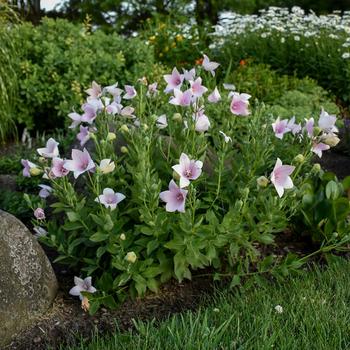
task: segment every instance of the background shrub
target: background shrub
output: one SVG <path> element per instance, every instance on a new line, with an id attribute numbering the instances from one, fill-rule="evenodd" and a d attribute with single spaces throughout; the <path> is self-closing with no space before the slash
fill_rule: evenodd
<path id="1" fill-rule="evenodd" d="M 21 83 L 20 91 L 16 105 L 16 121 L 23 126 L 31 129 L 50 130 L 64 126 L 65 116 L 76 106 L 82 103 L 83 91 L 88 88 L 93 79 L 105 85 L 111 85 L 117 81 L 122 84 L 127 81 L 133 82 L 144 74 L 154 74 L 152 51 L 140 39 L 134 38 L 126 39 L 116 34 L 106 34 L 99 30 L 91 31 L 90 24 L 76 25 L 62 19 L 55 20 L 44 18 L 41 25 L 35 27 L 29 23 L 21 24 L 14 34 L 16 40 L 21 48 L 21 57 L 18 69 L 18 78 Z"/>

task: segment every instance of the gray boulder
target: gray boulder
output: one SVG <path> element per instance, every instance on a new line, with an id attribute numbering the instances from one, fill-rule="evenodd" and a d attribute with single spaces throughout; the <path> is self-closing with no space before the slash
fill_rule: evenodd
<path id="1" fill-rule="evenodd" d="M 34 237 L 25 226 L 25 225 L 13 216 L 5 212 L 0 210 L 0 349 L 11 341 L 12 337 L 26 328 L 37 318 L 45 313 L 50 306 L 56 294 L 58 285 L 54 272 L 50 263 L 43 250 Z"/>

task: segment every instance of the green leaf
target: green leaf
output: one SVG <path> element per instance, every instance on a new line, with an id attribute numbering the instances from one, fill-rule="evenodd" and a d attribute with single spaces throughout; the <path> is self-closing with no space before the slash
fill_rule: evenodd
<path id="1" fill-rule="evenodd" d="M 113 296 L 111 295 L 109 295 L 104 298 L 103 297 L 102 304 L 108 308 L 114 310 L 112 309 L 117 309 L 118 305 L 115 300 Z"/>
<path id="2" fill-rule="evenodd" d="M 241 280 L 240 276 L 238 275 L 234 275 L 230 283 L 230 284 L 229 288 L 233 288 L 240 284 Z"/>
<path id="3" fill-rule="evenodd" d="M 71 222 L 75 222 L 79 220 L 80 218 L 80 217 L 76 212 L 70 211 L 71 212 L 67 212 L 66 214 L 68 218 L 69 221 Z"/>
<path id="4" fill-rule="evenodd" d="M 113 279 L 110 273 L 104 271 L 101 277 L 98 281 L 97 286 L 98 286 L 98 290 L 100 290 L 106 293 L 107 293 L 113 289 Z"/>
<path id="5" fill-rule="evenodd" d="M 109 234 L 107 233 L 96 232 L 96 233 L 92 235 L 89 239 L 91 240 L 89 241 L 96 242 L 101 242 L 107 240 L 109 238 Z"/>
<path id="6" fill-rule="evenodd" d="M 89 299 L 90 306 L 89 313 L 90 315 L 94 315 L 98 310 L 100 307 L 100 301 L 95 299 L 91 299 L 90 301 Z"/>
<path id="7" fill-rule="evenodd" d="M 148 242 L 147 247 L 147 255 L 149 255 L 155 250 L 159 247 L 159 243 L 158 240 L 152 240 Z"/>
<path id="8" fill-rule="evenodd" d="M 106 214 L 105 219 L 105 223 L 103 227 L 105 229 L 103 230 L 110 231 L 113 229 L 114 225 L 113 221 L 112 220 L 110 215 L 108 214 Z"/>
<path id="9" fill-rule="evenodd" d="M 338 198 L 340 194 L 340 192 L 338 184 L 335 181 L 331 180 L 333 181 L 329 181 L 326 186 L 326 195 L 327 199 L 333 199 L 333 200 Z"/>
<path id="10" fill-rule="evenodd" d="M 62 226 L 63 230 L 67 231 L 71 231 L 81 229 L 85 227 L 79 222 L 67 222 Z"/>

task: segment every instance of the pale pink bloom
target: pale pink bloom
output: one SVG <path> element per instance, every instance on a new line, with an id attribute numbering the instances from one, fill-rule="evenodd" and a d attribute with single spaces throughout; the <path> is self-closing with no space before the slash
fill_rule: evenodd
<path id="1" fill-rule="evenodd" d="M 91 97 L 94 98 L 98 98 L 100 97 L 102 92 L 101 87 L 101 86 L 94 81 L 93 81 L 91 86 L 92 87 L 84 91 Z"/>
<path id="2" fill-rule="evenodd" d="M 134 87 L 135 86 L 125 85 L 124 88 L 125 88 L 125 92 L 126 92 L 123 97 L 125 99 L 132 99 L 137 96 L 137 93 Z"/>
<path id="3" fill-rule="evenodd" d="M 168 191 L 164 191 L 160 193 L 160 199 L 165 202 L 166 202 L 166 211 L 170 212 L 174 212 L 176 211 L 181 212 L 185 212 L 185 202 L 188 191 L 182 189 L 178 187 L 174 181 L 175 180 L 171 180 L 169 184 L 169 189 Z"/>
<path id="4" fill-rule="evenodd" d="M 271 174 L 271 181 L 274 185 L 279 197 L 282 197 L 284 193 L 284 189 L 289 189 L 293 188 L 293 184 L 292 180 L 289 175 L 291 175 L 295 168 L 294 166 L 286 165 L 282 165 L 282 162 L 278 157 L 274 168 Z"/>
<path id="5" fill-rule="evenodd" d="M 110 101 L 106 101 L 106 104 L 105 109 L 106 113 L 114 115 L 117 114 L 119 114 L 123 106 L 115 101 L 111 102 L 113 103 L 107 103 Z"/>
<path id="6" fill-rule="evenodd" d="M 104 106 L 102 100 L 100 98 L 96 98 L 88 97 L 87 99 L 87 103 L 91 105 L 96 111 L 97 112 L 103 110 Z"/>
<path id="7" fill-rule="evenodd" d="M 146 94 L 149 97 L 157 95 L 159 92 L 159 90 L 157 90 L 158 83 L 156 82 L 153 83 L 149 85 L 148 86 L 148 90 Z"/>
<path id="8" fill-rule="evenodd" d="M 157 128 L 162 129 L 166 128 L 168 126 L 167 119 L 166 115 L 164 114 L 160 116 L 159 116 L 156 121 L 156 124 Z"/>
<path id="9" fill-rule="evenodd" d="M 182 153 L 180 157 L 179 164 L 173 166 L 172 168 L 180 177 L 180 187 L 182 188 L 186 187 L 190 184 L 190 180 L 194 180 L 196 179 L 201 175 L 203 163 L 200 161 L 190 160 L 188 156 L 186 154 Z"/>
<path id="10" fill-rule="evenodd" d="M 314 118 L 309 118 L 311 119 L 305 119 L 306 122 L 305 127 L 304 127 L 307 132 L 307 133 L 309 137 L 313 137 L 314 123 Z"/>
<path id="11" fill-rule="evenodd" d="M 193 90 L 189 89 L 184 92 L 176 88 L 174 90 L 174 96 L 170 99 L 169 103 L 175 105 L 184 106 L 188 106 L 191 104 L 192 96 L 192 91 Z"/>
<path id="12" fill-rule="evenodd" d="M 35 168 L 37 168 L 37 165 L 33 163 L 28 160 L 23 159 L 22 158 L 21 163 L 24 168 L 22 173 L 24 177 L 31 177 L 30 173 L 30 169 Z"/>
<path id="13" fill-rule="evenodd" d="M 120 115 L 125 116 L 123 117 L 136 118 L 133 114 L 135 110 L 134 108 L 130 106 L 125 106 L 127 107 L 122 108 L 121 112 L 120 110 Z"/>
<path id="14" fill-rule="evenodd" d="M 125 199 L 125 195 L 121 193 L 117 193 L 115 192 L 110 188 L 106 188 L 103 190 L 103 194 L 98 196 L 95 200 L 97 202 L 104 205 L 106 208 L 110 208 L 111 210 L 115 210 L 117 206 L 118 203 Z"/>
<path id="15" fill-rule="evenodd" d="M 75 149 L 72 150 L 72 160 L 66 160 L 64 165 L 63 166 L 66 170 L 73 171 L 74 173 L 74 177 L 76 178 L 85 172 L 91 170 L 95 168 L 95 165 L 93 161 L 90 156 L 89 152 L 84 148 L 83 151 L 82 151 Z"/>
<path id="16" fill-rule="evenodd" d="M 186 81 L 194 81 L 195 79 L 196 73 L 195 68 L 192 68 L 192 69 L 188 71 L 189 70 L 183 69 L 183 76 Z"/>
<path id="17" fill-rule="evenodd" d="M 248 101 L 251 96 L 248 94 L 244 93 L 240 94 L 235 92 L 233 93 L 232 94 L 232 99 L 230 107 L 231 112 L 236 115 L 247 116 L 250 114 L 249 109 L 248 111 L 249 102 L 250 101 Z"/>
<path id="18" fill-rule="evenodd" d="M 215 76 L 215 71 L 218 67 L 220 64 L 216 62 L 210 61 L 208 57 L 204 53 L 203 57 L 204 57 L 202 64 L 202 65 L 204 69 L 212 74 L 212 76 Z"/>
<path id="19" fill-rule="evenodd" d="M 323 131 L 327 133 L 334 133 L 339 131 L 337 127 L 335 125 L 336 120 L 336 116 L 334 115 L 330 115 L 322 108 L 320 115 L 320 117 L 318 121 L 318 125 L 322 130 Z"/>
<path id="20" fill-rule="evenodd" d="M 212 93 L 208 96 L 208 101 L 212 103 L 216 103 L 221 100 L 221 96 L 217 88 L 216 86 Z"/>
<path id="21" fill-rule="evenodd" d="M 81 125 L 80 127 L 80 131 L 77 135 L 77 138 L 80 142 L 80 146 L 83 147 L 90 138 L 89 127 L 85 127 Z"/>
<path id="22" fill-rule="evenodd" d="M 322 152 L 327 150 L 330 149 L 330 146 L 321 142 L 322 143 L 318 143 L 314 142 L 312 148 L 312 152 L 318 155 L 319 158 L 323 157 L 322 156 Z"/>
<path id="23" fill-rule="evenodd" d="M 57 142 L 52 138 L 50 138 L 47 142 L 45 148 L 41 148 L 37 149 L 37 153 L 38 152 L 40 156 L 48 158 L 54 158 L 59 156 L 59 152 L 58 147 L 59 143 Z"/>
<path id="24" fill-rule="evenodd" d="M 290 132 L 290 130 L 287 126 L 288 124 L 288 120 L 286 119 L 282 120 L 278 117 L 276 121 L 273 124 L 272 122 L 272 127 L 276 137 L 280 139 L 283 139 L 284 134 L 288 132 Z"/>
<path id="25" fill-rule="evenodd" d="M 42 208 L 38 208 L 34 210 L 34 215 L 37 220 L 44 220 L 46 218 L 44 210 Z"/>
<path id="26" fill-rule="evenodd" d="M 84 112 L 82 116 L 81 117 L 81 121 L 84 122 L 91 124 L 92 124 L 95 119 L 97 115 L 97 108 L 96 104 L 90 103 L 86 103 L 82 105 L 82 109 Z"/>
<path id="27" fill-rule="evenodd" d="M 234 84 L 224 83 L 223 84 L 224 89 L 234 91 L 236 88 Z"/>
<path id="28" fill-rule="evenodd" d="M 175 67 L 172 72 L 172 74 L 167 74 L 163 76 L 165 80 L 167 83 L 167 85 L 164 91 L 167 93 L 171 92 L 175 89 L 180 89 L 181 86 L 184 78 L 184 76 L 178 72 L 177 68 Z"/>
<path id="29" fill-rule="evenodd" d="M 302 129 L 300 124 L 296 124 L 295 122 L 295 118 L 294 116 L 288 121 L 287 128 L 289 128 L 293 135 L 295 135 L 301 131 L 301 129 Z"/>
<path id="30" fill-rule="evenodd" d="M 40 197 L 45 199 L 46 198 L 50 195 L 53 190 L 53 188 L 49 186 L 43 184 L 39 184 L 39 186 L 41 189 L 39 193 L 39 195 Z"/>
<path id="31" fill-rule="evenodd" d="M 107 86 L 103 89 L 106 91 L 114 97 L 114 98 L 121 95 L 123 91 L 123 90 L 117 87 L 118 86 L 118 82 L 115 83 L 115 84 L 108 86 Z"/>
<path id="32" fill-rule="evenodd" d="M 73 121 L 71 125 L 70 124 L 69 128 L 76 128 L 82 121 L 82 115 L 78 114 L 79 113 L 71 112 L 73 113 L 69 113 L 68 116 Z"/>
<path id="33" fill-rule="evenodd" d="M 79 296 L 80 300 L 83 300 L 83 294 L 82 296 L 81 292 L 95 293 L 97 291 L 95 287 L 92 286 L 92 278 L 90 277 L 86 277 L 84 280 L 80 278 L 76 277 L 74 277 L 74 281 L 75 285 L 69 292 L 70 295 L 75 296 Z"/>
<path id="34" fill-rule="evenodd" d="M 219 132 L 224 138 L 225 143 L 232 142 L 232 138 L 226 135 L 223 131 L 219 131 Z"/>
<path id="35" fill-rule="evenodd" d="M 202 84 L 202 80 L 199 76 L 195 81 L 190 81 L 190 84 L 193 97 L 197 98 L 201 97 L 204 93 L 206 93 L 208 89 L 204 86 Z"/>
<path id="36" fill-rule="evenodd" d="M 204 113 L 204 109 L 202 106 L 197 112 L 193 114 L 193 118 L 195 121 L 195 130 L 198 132 L 204 132 L 208 130 L 210 126 L 210 122 L 208 118 Z"/>
<path id="37" fill-rule="evenodd" d="M 50 174 L 57 178 L 62 177 L 67 175 L 69 171 L 68 170 L 64 168 L 65 162 L 65 160 L 58 158 L 54 158 L 52 161 L 52 167 L 50 171 Z"/>

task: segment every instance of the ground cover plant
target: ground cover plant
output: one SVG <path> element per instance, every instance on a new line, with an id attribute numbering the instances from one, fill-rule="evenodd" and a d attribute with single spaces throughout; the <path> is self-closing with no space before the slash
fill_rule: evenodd
<path id="1" fill-rule="evenodd" d="M 243 59 L 252 58 L 259 63 L 266 63 L 283 73 L 290 74 L 296 73 L 302 77 L 308 76 L 317 80 L 321 86 L 331 91 L 344 101 L 348 102 L 350 98 L 348 86 L 349 71 L 349 13 L 345 10 L 343 14 L 337 13 L 319 16 L 311 11 L 307 14 L 300 8 L 294 7 L 290 10 L 286 8 L 271 7 L 267 10 L 261 10 L 259 15 L 243 15 L 232 13 L 222 14 L 222 18 L 215 30 L 212 47 L 217 50 L 217 54 L 220 60 L 227 63 L 231 60 L 236 63 Z"/>
<path id="2" fill-rule="evenodd" d="M 300 219 L 302 197 L 310 193 L 308 182 L 323 175 L 320 166 L 310 163 L 313 153 L 319 156 L 338 142 L 336 118 L 322 109 L 320 115 L 297 121 L 292 115 L 288 120 L 264 113 L 264 107 L 256 103 L 253 109 L 249 104 L 251 96 L 244 92 L 233 91 L 233 84 L 216 85 L 215 74 L 220 65 L 204 55 L 203 63 L 195 69 L 180 72 L 175 68 L 159 82 L 148 82 L 146 78 L 139 79 L 137 86 L 125 85 L 122 89 L 117 83 L 103 88 L 94 81 L 87 91 L 88 98 L 79 111 L 69 113 L 70 129 L 80 128 L 77 137 L 81 148 L 72 148 L 70 160 L 60 156 L 59 144 L 51 137 L 43 147 L 37 149 L 38 157 L 22 161 L 24 177 L 43 176 L 40 193 L 41 201 L 34 203 L 27 195 L 26 199 L 33 211 L 35 231 L 42 242 L 57 250 L 59 256 L 56 260 L 80 271 L 80 278 L 76 277 L 70 294 L 80 296 L 83 307 L 93 313 L 102 305 L 113 308 L 129 293 L 134 296 L 145 294 L 147 290 L 155 292 L 160 284 L 174 277 L 180 281 L 191 278 L 193 270 L 211 267 L 213 279 L 231 275 L 231 286 L 239 284 L 242 276 L 269 273 L 277 277 L 285 276 L 301 267 L 310 255 L 342 248 L 348 242 L 349 224 L 347 218 L 350 208 L 347 200 L 341 200 L 348 186 L 333 179 L 331 184 L 326 186 L 326 198 L 341 202 L 334 205 L 334 211 L 342 213 L 334 217 L 324 218 L 315 228 L 309 221 L 305 221 L 310 234 L 323 228 L 319 247 L 308 255 L 298 257 L 291 254 L 282 259 L 271 252 L 264 255 L 262 247 L 272 245 L 293 223 L 294 218 Z M 57 219 L 46 220 L 46 204 L 52 207 Z"/>

